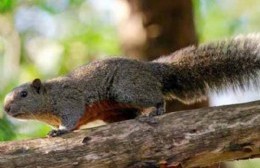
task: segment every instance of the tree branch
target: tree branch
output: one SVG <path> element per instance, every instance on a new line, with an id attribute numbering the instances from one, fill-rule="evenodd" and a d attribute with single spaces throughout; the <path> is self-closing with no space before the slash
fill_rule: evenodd
<path id="1" fill-rule="evenodd" d="M 206 166 L 218 162 L 230 160 L 260 157 L 260 101 L 244 104 L 201 109 L 171 113 L 158 117 L 159 123 L 155 125 L 150 125 L 145 123 L 141 123 L 136 120 L 131 120 L 120 122 L 97 128 L 72 133 L 56 138 L 47 138 L 23 141 L 0 143 L 0 167 L 88 167 L 94 168 L 117 167 L 134 167 L 140 163 L 155 165 L 161 160 L 165 160 L 169 163 L 180 163 L 185 167 Z"/>

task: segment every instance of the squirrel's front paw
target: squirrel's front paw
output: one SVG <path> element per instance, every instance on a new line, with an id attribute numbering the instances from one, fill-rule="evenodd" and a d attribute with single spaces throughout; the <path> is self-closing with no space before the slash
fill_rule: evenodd
<path id="1" fill-rule="evenodd" d="M 56 137 L 62 135 L 66 133 L 68 133 L 68 131 L 66 130 L 61 130 L 57 129 L 59 130 L 51 130 L 48 134 L 49 137 Z"/>

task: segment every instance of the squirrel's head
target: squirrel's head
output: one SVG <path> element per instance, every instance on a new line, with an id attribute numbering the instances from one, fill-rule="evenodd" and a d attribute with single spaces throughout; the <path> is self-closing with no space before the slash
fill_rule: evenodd
<path id="1" fill-rule="evenodd" d="M 36 79 L 31 82 L 32 83 L 27 83 L 17 87 L 13 89 L 10 93 L 6 95 L 4 102 L 4 108 L 7 113 L 11 116 L 18 118 L 33 118 L 33 116 L 41 111 L 46 105 L 46 98 L 45 100 L 46 94 L 46 90 L 43 85 L 40 79 Z"/>

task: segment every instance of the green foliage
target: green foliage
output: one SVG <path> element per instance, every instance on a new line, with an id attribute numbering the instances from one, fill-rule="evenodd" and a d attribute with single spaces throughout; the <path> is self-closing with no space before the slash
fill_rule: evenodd
<path id="1" fill-rule="evenodd" d="M 259 20 L 259 8 L 260 2 L 251 0 L 245 2 L 245 1 L 232 0 L 228 1 L 222 0 L 213 0 L 209 1 L 205 0 L 196 1 L 198 0 L 193 0 L 195 17 L 195 21 L 198 34 L 201 42 L 209 41 L 210 40 L 227 38 L 236 34 L 252 32 L 258 31 L 260 27 L 259 22 L 255 20 Z M 255 10 L 251 10 L 252 7 Z"/>
<path id="2" fill-rule="evenodd" d="M 61 8 L 57 8 L 57 5 L 56 7 L 55 2 L 52 2 L 44 0 L 36 0 L 34 1 L 34 5 L 35 5 L 39 7 L 43 10 L 52 14 L 57 14 L 65 10 L 70 7 L 70 8 L 72 7 L 76 7 L 76 8 L 81 5 L 84 1 L 85 0 L 68 0 L 68 4 L 67 2 L 66 4 L 67 1 L 62 1 L 64 2 Z"/>
<path id="3" fill-rule="evenodd" d="M 13 3 L 16 1 L 10 0 L 1 0 L 0 3 L 0 13 L 4 13 L 9 11 L 12 10 L 12 9 L 15 4 Z"/>
<path id="4" fill-rule="evenodd" d="M 229 167 L 234 168 L 258 168 L 260 167 L 260 163 L 259 159 L 253 159 L 249 160 L 245 160 L 237 161 L 227 162 L 227 168 L 231 168 Z"/>
<path id="5" fill-rule="evenodd" d="M 14 131 L 13 132 L 14 128 L 13 126 L 6 118 L 5 116 L 3 119 L 0 119 L 0 141 L 4 141 L 11 140 L 17 137 L 16 136 L 16 135 Z"/>

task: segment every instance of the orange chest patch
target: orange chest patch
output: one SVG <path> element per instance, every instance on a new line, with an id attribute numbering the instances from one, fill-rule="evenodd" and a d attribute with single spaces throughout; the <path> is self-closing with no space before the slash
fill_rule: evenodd
<path id="1" fill-rule="evenodd" d="M 101 120 L 107 123 L 110 123 L 124 120 L 131 119 L 135 118 L 140 109 L 132 106 L 128 104 L 119 103 L 114 101 L 108 100 L 106 100 L 102 101 L 94 103 L 90 106 L 86 106 L 84 115 L 82 117 L 77 124 L 76 130 L 80 128 L 80 126 L 85 125 L 89 123 L 97 120 Z"/>

